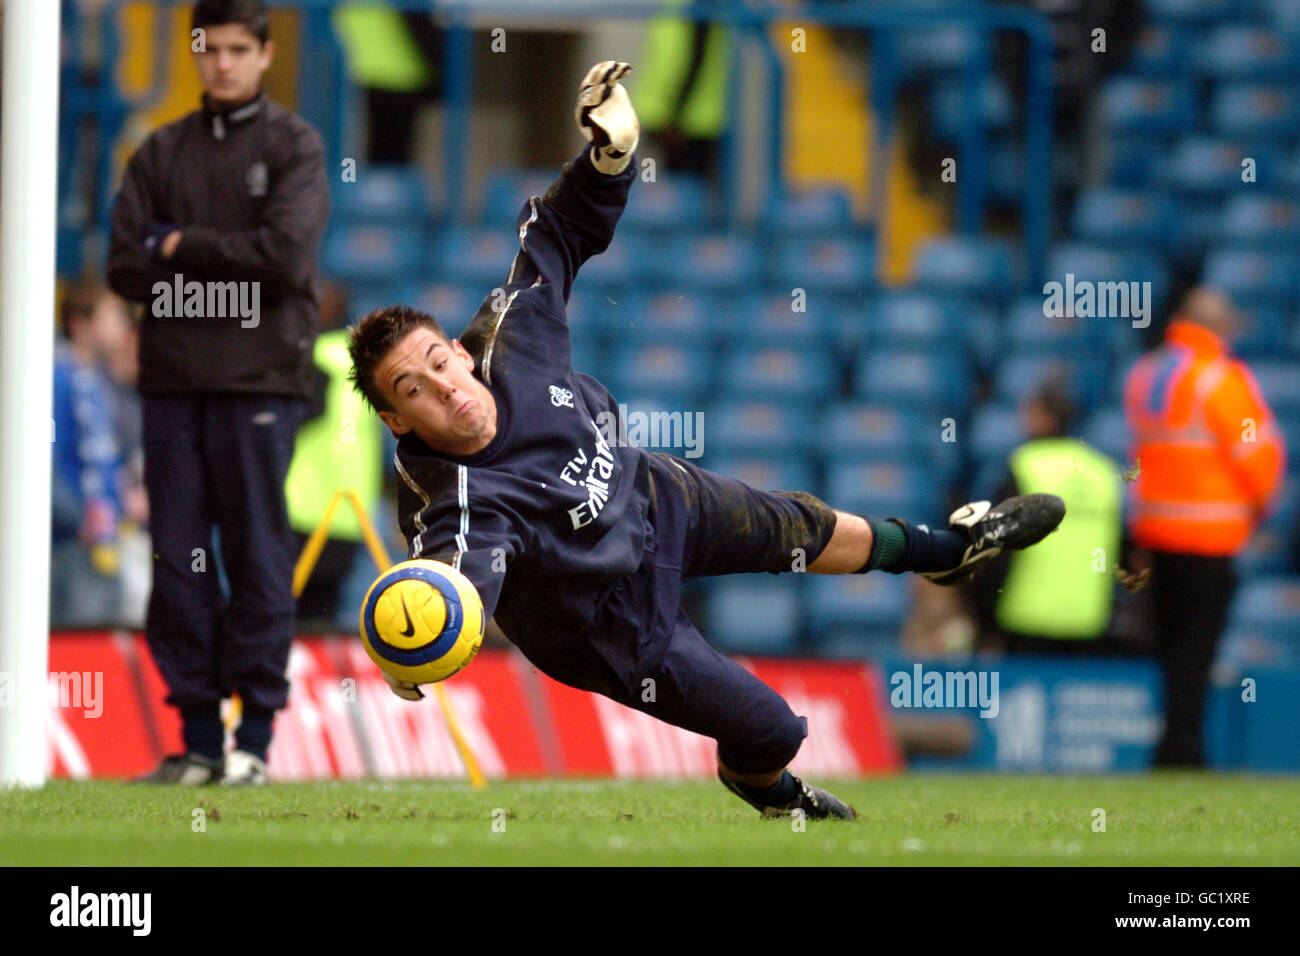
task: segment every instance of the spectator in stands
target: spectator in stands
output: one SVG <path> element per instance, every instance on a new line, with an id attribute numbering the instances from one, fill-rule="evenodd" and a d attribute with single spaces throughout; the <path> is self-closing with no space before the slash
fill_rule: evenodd
<path id="1" fill-rule="evenodd" d="M 145 468 L 154 563 L 145 637 L 170 691 L 168 702 L 180 710 L 185 753 L 167 757 L 150 780 L 183 784 L 264 784 L 274 712 L 287 703 L 285 670 L 293 631 L 293 541 L 283 495 L 296 429 L 310 391 L 312 347 L 319 323 L 316 255 L 330 204 L 322 139 L 315 129 L 265 96 L 261 81 L 273 58 L 268 13 L 261 0 L 198 0 L 190 22 L 203 41 L 193 57 L 205 91 L 202 108 L 153 133 L 130 159 L 112 212 L 108 272 L 111 285 L 127 299 L 146 303 L 139 350 Z M 220 701 L 235 692 L 243 704 L 235 751 L 225 758 Z M 229 577 L 228 601 L 218 583 L 219 566 Z M 220 553 L 215 550 L 214 525 L 219 529 Z"/>
<path id="2" fill-rule="evenodd" d="M 998 556 L 983 574 L 974 576 L 970 586 L 981 631 L 1000 636 L 1008 653 L 1095 652 L 1103 647 L 1111 619 L 1115 589 L 1114 566 L 1121 560 L 1122 494 L 1119 466 L 1107 456 L 1070 435 L 1075 418 L 1074 406 L 1063 391 L 1049 382 L 1034 392 L 1020 408 L 1027 441 L 1011 453 L 1009 477 L 997 493 L 996 500 L 1050 488 L 1066 501 L 1066 516 L 1058 530 L 1036 549 Z"/>
<path id="3" fill-rule="evenodd" d="M 122 507 L 116 482 L 120 458 L 114 431 L 110 383 L 99 365 L 100 345 L 97 336 L 97 314 L 112 306 L 113 295 L 103 288 L 77 286 L 66 294 L 61 311 L 61 327 L 66 339 L 55 349 L 53 425 L 54 429 L 52 482 L 51 627 L 61 628 L 113 626 L 116 622 L 121 592 L 117 547 L 118 524 Z"/>
<path id="4" fill-rule="evenodd" d="M 122 504 L 122 516 L 118 538 L 122 592 L 117 621 L 123 627 L 140 628 L 144 626 L 152 569 L 152 549 L 148 533 L 148 499 L 144 481 L 144 461 L 141 402 L 137 387 L 139 368 L 139 328 L 126 302 L 106 291 L 95 316 L 100 360 L 110 386 L 115 434 L 120 458 L 117 486 Z"/>
<path id="5" fill-rule="evenodd" d="M 340 286 L 329 284 L 322 299 L 322 333 L 316 341 L 314 357 L 316 376 L 310 410 L 299 432 L 286 484 L 286 499 L 299 553 L 323 516 L 335 491 L 355 490 L 368 515 L 373 517 L 381 495 L 383 476 L 383 438 L 381 424 L 367 412 L 363 398 L 352 389 L 347 377 L 352 363 L 348 352 L 347 295 Z M 340 590 L 357 557 L 362 541 L 361 524 L 350 502 L 341 501 L 334 515 L 326 544 L 298 600 L 298 618 L 308 628 L 334 630 L 340 609 Z"/>
<path id="6" fill-rule="evenodd" d="M 1203 715 L 1209 673 L 1236 584 L 1233 559 L 1267 511 L 1284 478 L 1285 458 L 1281 435 L 1248 367 L 1229 353 L 1226 342 L 1239 325 L 1232 303 L 1217 290 L 1199 286 L 1186 295 L 1169 325 L 1162 345 L 1139 360 L 1126 380 L 1124 401 L 1135 444 L 1134 456 L 1140 469 L 1135 483 L 1130 522 L 1136 543 L 1151 552 L 1151 582 L 1156 648 L 1163 671 L 1166 705 L 1165 730 L 1154 759 L 1157 766 L 1204 766 Z"/>

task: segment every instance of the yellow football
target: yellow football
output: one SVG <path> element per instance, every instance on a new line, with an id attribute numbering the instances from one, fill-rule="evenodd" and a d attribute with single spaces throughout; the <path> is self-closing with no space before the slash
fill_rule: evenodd
<path id="1" fill-rule="evenodd" d="M 397 564 L 379 576 L 367 592 L 361 608 L 360 631 L 367 654 L 383 670 L 397 678 L 419 684 L 437 682 L 456 674 L 473 660 L 482 642 L 485 625 L 482 603 L 472 583 L 456 569 L 444 563 L 426 559 L 414 559 Z"/>

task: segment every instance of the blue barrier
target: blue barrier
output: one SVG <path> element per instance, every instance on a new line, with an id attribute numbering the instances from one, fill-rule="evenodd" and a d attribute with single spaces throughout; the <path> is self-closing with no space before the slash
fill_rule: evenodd
<path id="1" fill-rule="evenodd" d="M 882 693 L 895 726 L 906 720 L 911 736 L 928 723 L 936 737 L 969 739 L 969 746 L 955 756 L 915 756 L 908 762 L 913 768 L 935 770 L 1094 773 L 1147 771 L 1163 725 L 1163 691 L 1157 662 L 1142 658 L 975 657 L 919 661 L 890 656 L 881 659 Z M 1300 738 L 1293 729 L 1300 724 L 1300 670 L 1264 668 L 1244 673 L 1218 671 L 1207 702 L 1205 733 L 1207 761 L 1213 769 L 1274 772 L 1300 772 Z M 972 673 L 975 680 L 959 678 Z"/>

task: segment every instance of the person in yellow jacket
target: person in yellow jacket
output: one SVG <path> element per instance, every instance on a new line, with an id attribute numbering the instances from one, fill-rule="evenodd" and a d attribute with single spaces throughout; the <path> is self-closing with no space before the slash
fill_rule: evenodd
<path id="1" fill-rule="evenodd" d="M 367 110 L 367 161 L 374 164 L 406 164 L 412 160 L 415 124 L 423 103 L 440 96 L 442 48 L 442 34 L 428 14 L 402 11 L 374 5 L 349 4 L 335 9 L 332 22 L 344 48 L 350 79 L 364 91 Z"/>
<path id="2" fill-rule="evenodd" d="M 342 326 L 348 312 L 342 288 L 327 284 L 322 303 L 322 323 L 326 326 L 317 339 L 313 356 L 316 369 L 314 395 L 307 419 L 299 429 L 285 488 L 289 518 L 297 542 L 298 554 L 321 520 L 336 490 L 355 490 L 363 504 L 372 515 L 382 493 L 383 467 L 383 439 L 381 430 L 367 413 L 362 399 L 353 392 L 346 376 L 351 366 L 347 345 L 350 330 Z M 345 501 L 336 508 L 327 542 L 298 602 L 297 618 L 302 629 L 333 629 L 340 611 L 340 588 L 350 572 L 362 543 L 361 524 L 352 506 Z"/>
<path id="3" fill-rule="evenodd" d="M 978 622 L 983 633 L 996 635 L 1009 653 L 1095 653 L 1119 649 L 1110 632 L 1115 593 L 1115 565 L 1122 562 L 1123 536 L 1122 512 L 1123 496 L 1119 465 L 1107 456 L 1069 434 L 1076 414 L 1067 396 L 1047 384 L 1032 394 L 1020 410 L 1028 440 L 1011 452 L 1009 478 L 998 492 L 998 498 L 1050 489 L 1066 502 L 1066 516 L 1057 531 L 1034 549 L 997 557 L 970 585 Z"/>
<path id="4" fill-rule="evenodd" d="M 714 176 L 717 172 L 719 141 L 726 126 L 731 40 L 726 25 L 685 19 L 675 14 L 676 8 L 684 5 L 685 0 L 666 0 L 665 14 L 648 22 L 646 44 L 634 90 L 642 132 L 659 146 L 665 167 L 671 170 Z"/>
<path id="5" fill-rule="evenodd" d="M 1236 586 L 1234 559 L 1270 507 L 1283 482 L 1286 458 L 1281 434 L 1249 368 L 1230 354 L 1227 343 L 1239 324 L 1234 307 L 1225 295 L 1207 287 L 1196 287 L 1183 299 L 1159 347 L 1143 356 L 1128 375 L 1125 386 L 1125 408 L 1140 469 L 1134 488 L 1131 522 L 1135 542 L 1150 553 L 1156 651 L 1164 673 L 1167 723 L 1155 759 L 1157 766 L 1196 767 L 1203 766 L 1203 714 L 1210 670 Z"/>

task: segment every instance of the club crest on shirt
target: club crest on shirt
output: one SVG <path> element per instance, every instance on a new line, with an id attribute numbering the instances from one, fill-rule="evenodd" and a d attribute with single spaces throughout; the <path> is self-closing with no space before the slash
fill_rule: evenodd
<path id="1" fill-rule="evenodd" d="M 249 190 L 249 194 L 254 197 L 262 197 L 267 194 L 269 179 L 268 170 L 265 163 L 260 161 L 253 164 L 249 169 L 246 176 L 246 180 Z"/>
<path id="2" fill-rule="evenodd" d="M 553 385 L 549 387 L 550 401 L 556 407 L 566 407 L 573 408 L 573 394 L 571 390 Z"/>

